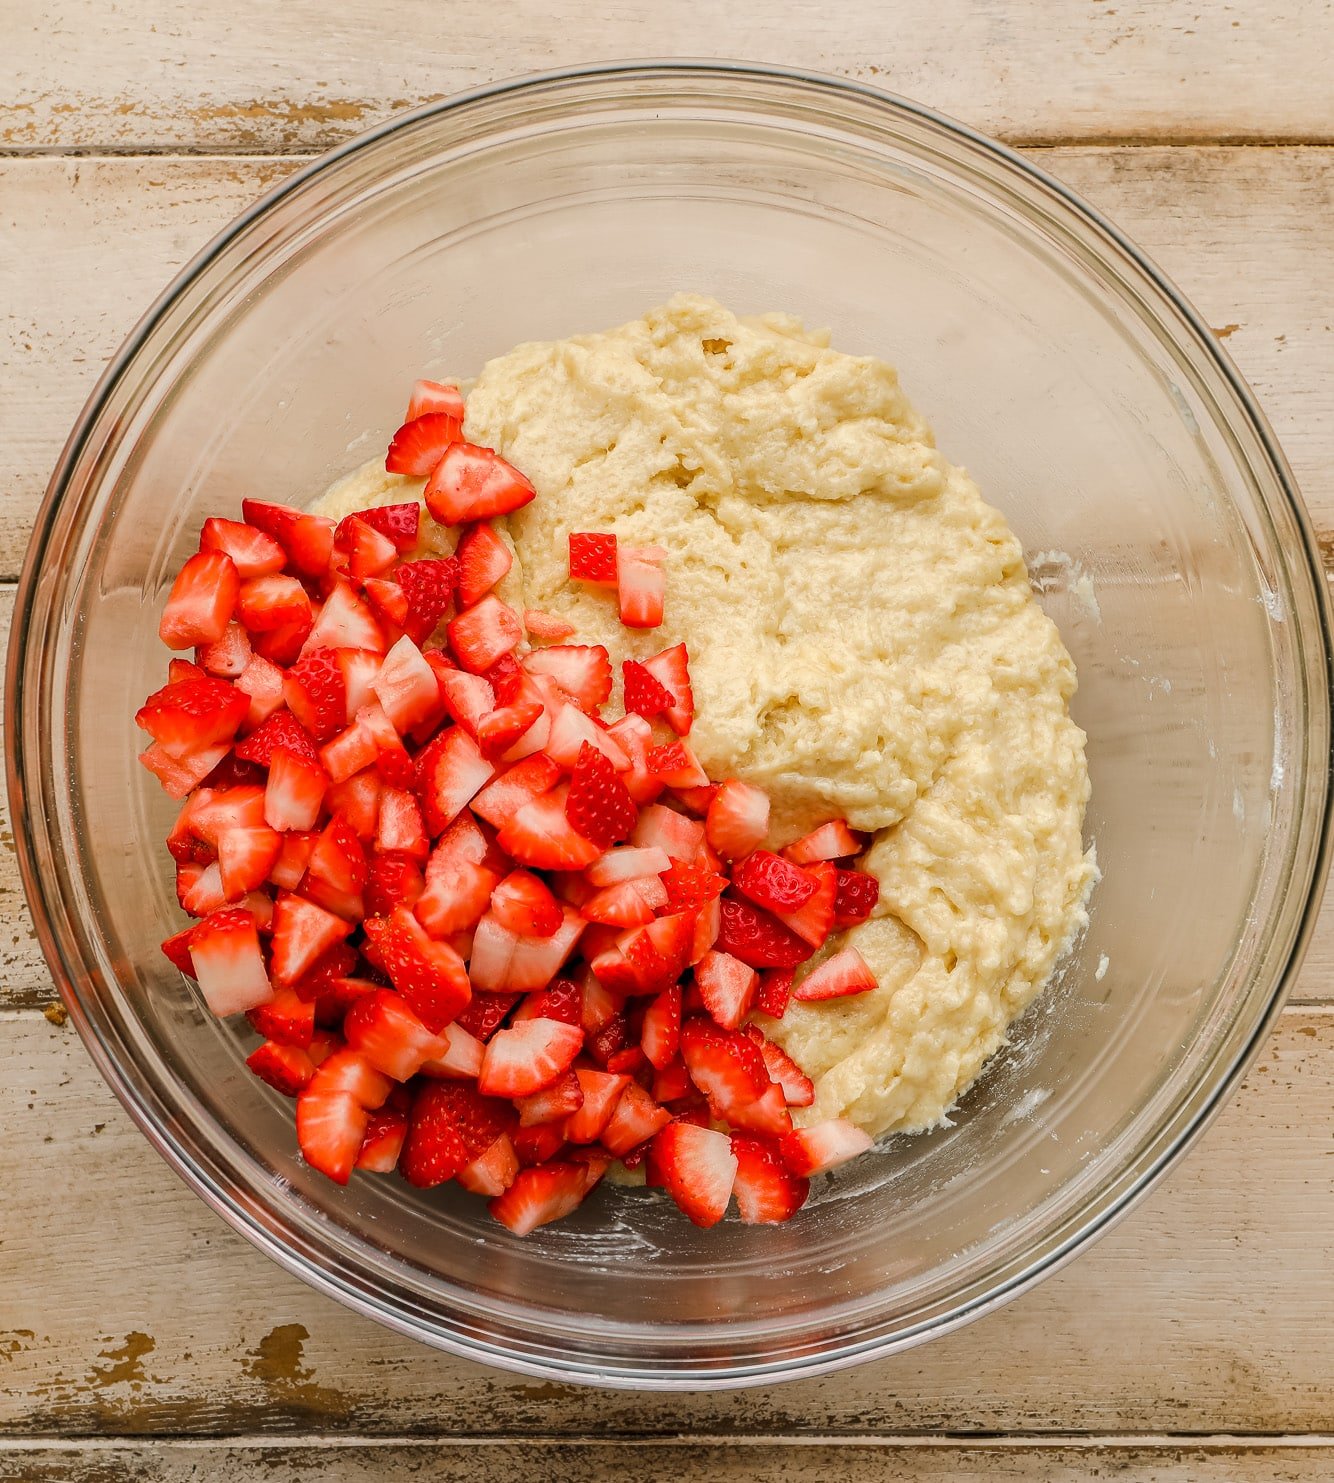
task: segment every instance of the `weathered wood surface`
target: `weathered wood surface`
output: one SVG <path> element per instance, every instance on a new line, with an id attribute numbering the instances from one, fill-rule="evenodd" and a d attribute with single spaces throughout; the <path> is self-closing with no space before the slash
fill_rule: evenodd
<path id="1" fill-rule="evenodd" d="M 236 151 L 322 148 L 406 107 L 523 72 L 634 57 L 710 55 L 751 59 L 839 73 L 907 94 L 995 134 L 1027 143 L 1070 140 L 1329 139 L 1334 133 L 1326 66 L 1334 25 L 1325 0 L 1271 0 L 1263 6 L 1220 0 L 911 0 L 847 7 L 810 0 L 720 6 L 715 0 L 610 0 L 599 6 L 552 6 L 548 0 L 453 0 L 347 1 L 332 7 L 314 0 L 238 0 L 206 7 L 189 0 L 122 0 L 114 5 L 77 0 L 7 0 L 0 63 L 0 146 L 11 150 L 187 148 Z"/>
<path id="2" fill-rule="evenodd" d="M 280 1271 L 227 1229 L 170 1175 L 100 1082 L 73 1033 L 29 1012 L 0 1019 L 6 1069 L 0 1085 L 3 1275 L 0 1279 L 0 1435 L 252 1434 L 290 1431 L 444 1436 L 865 1436 L 933 1431 L 956 1433 L 1334 1432 L 1334 1268 L 1327 1259 L 1334 1212 L 1330 1108 L 1334 1103 L 1334 1010 L 1290 1010 L 1240 1094 L 1192 1154 L 1149 1199 L 1091 1252 L 1004 1310 L 918 1351 L 830 1377 L 748 1392 L 671 1396 L 609 1394 L 508 1376 L 423 1349 L 339 1308 Z"/>

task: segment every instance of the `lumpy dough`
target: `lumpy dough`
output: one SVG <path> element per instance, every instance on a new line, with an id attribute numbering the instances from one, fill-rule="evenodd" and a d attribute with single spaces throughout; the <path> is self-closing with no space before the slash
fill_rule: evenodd
<path id="1" fill-rule="evenodd" d="M 875 917 L 830 942 L 857 946 L 878 978 L 874 992 L 821 1005 L 792 1004 L 783 1020 L 760 1023 L 814 1077 L 818 1098 L 799 1121 L 845 1115 L 872 1132 L 925 1129 L 940 1122 L 1047 979 L 1061 951 L 1085 921 L 1084 904 L 1096 870 L 1081 838 L 1088 784 L 1083 735 L 1067 711 L 1077 681 L 1070 655 L 1031 591 L 1018 541 L 965 472 L 945 461 L 888 364 L 839 352 L 784 314 L 741 319 L 708 298 L 686 295 L 607 333 L 523 345 L 487 364 L 467 395 L 466 437 L 497 449 L 534 481 L 539 497 L 503 524 L 517 559 L 501 593 L 513 603 L 566 616 L 583 642 L 606 644 L 615 662 L 686 641 L 697 704 L 691 741 L 711 777 L 744 777 L 771 795 L 774 847 L 837 815 L 874 837 L 861 865 L 881 881 Z M 666 548 L 667 618 L 654 632 L 624 630 L 612 594 L 567 582 L 567 535 L 571 530 L 614 531 L 622 541 Z M 419 492 L 422 484 L 368 466 L 326 494 L 320 507 L 334 515 Z M 426 520 L 426 544 L 447 550 L 454 537 Z"/>

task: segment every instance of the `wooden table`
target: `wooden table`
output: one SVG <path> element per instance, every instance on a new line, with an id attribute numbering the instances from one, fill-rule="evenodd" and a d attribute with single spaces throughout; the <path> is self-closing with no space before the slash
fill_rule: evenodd
<path id="1" fill-rule="evenodd" d="M 1334 1000 L 1334 911 L 1328 912 L 1279 1028 L 1233 1105 L 1162 1187 L 1091 1253 L 1004 1311 L 922 1350 L 835 1377 L 765 1390 L 675 1398 L 605 1394 L 521 1379 L 433 1353 L 345 1311 L 270 1265 L 187 1192 L 132 1127 L 61 1016 L 23 906 L 9 829 L 1 829 L 0 863 L 0 1477 L 78 1483 L 199 1479 L 660 1479 L 1240 1480 L 1334 1478 Z M 683 0 L 552 6 L 551 0 L 220 0 L 2 0 L 0 19 L 0 600 L 6 622 L 28 531 L 61 441 L 106 358 L 172 272 L 244 205 L 308 156 L 400 109 L 497 77 L 589 59 L 716 52 L 843 72 L 914 96 L 1021 147 L 1123 225 L 1193 297 L 1260 394 L 1334 554 L 1334 15 L 1327 0 L 848 0 Z"/>

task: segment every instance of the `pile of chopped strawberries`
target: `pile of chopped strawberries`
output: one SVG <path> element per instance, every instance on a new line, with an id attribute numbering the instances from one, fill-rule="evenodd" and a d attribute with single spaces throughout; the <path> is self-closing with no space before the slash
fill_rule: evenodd
<path id="1" fill-rule="evenodd" d="M 218 1016 L 243 1013 L 263 1040 L 247 1062 L 270 1085 L 296 1099 L 296 1136 L 307 1163 L 343 1184 L 355 1170 L 394 1171 L 421 1188 L 456 1180 L 519 1235 L 575 1210 L 615 1159 L 664 1188 L 697 1226 L 719 1222 L 733 1197 L 744 1222 L 786 1221 L 806 1200 L 810 1177 L 865 1150 L 870 1138 L 841 1118 L 794 1130 L 791 1111 L 813 1103 L 812 1081 L 749 1017 L 874 988 L 874 976 L 851 946 L 796 977 L 832 932 L 865 920 L 877 902 L 877 880 L 847 865 L 865 843 L 839 820 L 771 853 L 768 797 L 744 780 L 711 781 L 688 743 L 694 706 L 685 645 L 623 664 L 624 714 L 605 717 L 614 677 L 606 648 L 570 642 L 571 628 L 550 614 L 515 611 L 495 594 L 513 558 L 490 522 L 532 501 L 534 486 L 495 452 L 463 441 L 463 401 L 456 389 L 421 381 L 386 459 L 389 470 L 426 477 L 425 506 L 441 525 L 462 526 L 453 557 L 418 559 L 420 506 L 415 502 L 359 511 L 338 523 L 295 508 L 246 499 L 242 521 L 211 517 L 170 592 L 159 633 L 179 656 L 135 720 L 154 740 L 141 759 L 183 808 L 168 837 L 182 909 L 198 921 L 162 944 Z M 570 534 L 570 579 L 611 589 L 627 626 L 655 627 L 663 618 L 665 552 L 620 546 L 612 534 Z"/>

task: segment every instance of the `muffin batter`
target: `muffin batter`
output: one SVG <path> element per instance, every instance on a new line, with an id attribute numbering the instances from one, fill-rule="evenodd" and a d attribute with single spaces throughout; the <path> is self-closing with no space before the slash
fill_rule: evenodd
<path id="1" fill-rule="evenodd" d="M 1055 627 L 1036 604 L 1017 539 L 964 472 L 945 461 L 886 363 L 840 353 L 786 315 L 740 319 L 709 298 L 686 294 L 610 332 L 522 346 L 487 364 L 468 394 L 465 436 L 496 449 L 534 482 L 539 498 L 498 525 L 514 546 L 515 566 L 498 591 L 510 603 L 567 617 L 581 642 L 606 644 L 614 664 L 686 641 L 697 710 L 690 741 L 711 777 L 737 776 L 766 789 L 773 803 L 773 848 L 835 816 L 874 836 L 861 865 L 882 883 L 874 918 L 831 939 L 827 952 L 853 942 L 876 974 L 879 987 L 858 997 L 790 1007 L 783 1021 L 759 1021 L 816 1082 L 817 1098 L 798 1123 L 844 1115 L 874 1134 L 934 1126 L 984 1066 L 1085 920 L 1084 902 L 1096 872 L 1081 835 L 1089 787 L 1082 732 L 1067 713 L 1076 673 Z M 613 596 L 568 583 L 566 537 L 571 530 L 612 531 L 627 545 L 662 545 L 669 582 L 665 623 L 649 633 L 622 627 Z M 333 516 L 418 495 L 424 481 L 390 475 L 374 463 L 332 488 L 315 508 Z M 454 536 L 424 517 L 424 544 L 449 550 Z"/>

